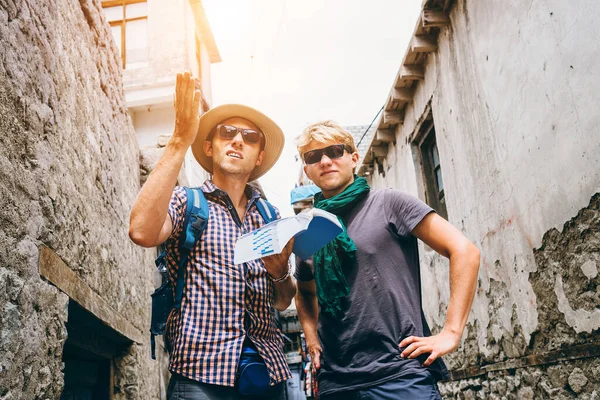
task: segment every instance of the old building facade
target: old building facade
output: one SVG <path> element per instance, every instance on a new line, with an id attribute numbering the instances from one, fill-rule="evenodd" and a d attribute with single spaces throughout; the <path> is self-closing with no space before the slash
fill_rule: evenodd
<path id="1" fill-rule="evenodd" d="M 140 188 L 140 144 L 144 136 L 155 145 L 159 135 L 170 134 L 168 105 L 172 105 L 175 73 L 187 67 L 203 75 L 204 108 L 209 107 L 210 89 L 208 70 L 200 65 L 216 60 L 214 44 L 202 26 L 201 2 L 182 0 L 170 3 L 173 16 L 163 15 L 168 22 L 179 27 L 161 36 L 157 30 L 148 29 L 147 46 L 132 45 L 135 68 L 129 68 L 111 34 L 111 21 L 102 6 L 138 5 L 144 1 L 68 1 L 43 2 L 10 0 L 0 3 L 0 311 L 0 399 L 32 399 L 87 398 L 93 393 L 108 399 L 164 399 L 165 383 L 164 360 L 150 360 L 149 339 L 150 297 L 154 284 L 154 251 L 135 246 L 128 238 L 129 211 Z M 156 2 L 148 2 L 145 13 L 152 28 L 157 23 Z M 167 57 L 170 61 L 159 69 L 154 57 Z M 153 40 L 172 50 L 169 54 L 153 46 Z M 139 80 L 132 78 L 134 69 L 144 74 Z M 161 116 L 137 115 L 157 111 Z M 187 170 L 182 179 L 196 174 Z"/>
<path id="2" fill-rule="evenodd" d="M 600 152 L 599 75 L 592 72 L 600 62 L 600 48 L 595 41 L 600 29 L 595 22 L 600 15 L 600 5 L 595 1 L 496 2 L 427 0 L 395 80 L 358 173 L 368 177 L 373 188 L 396 187 L 425 200 L 476 243 L 482 255 L 478 289 L 459 351 L 445 358 L 452 371 L 452 380 L 440 386 L 445 398 L 469 399 L 598 398 L 600 394 L 600 285 Z M 438 331 L 443 326 L 449 299 L 448 262 L 423 244 L 420 249 L 424 309 L 429 323 Z"/>
<path id="3" fill-rule="evenodd" d="M 154 0 L 108 0 L 101 3 L 108 21 L 119 52 L 123 68 L 123 81 L 127 108 L 137 136 L 141 151 L 142 182 L 154 166 L 174 129 L 175 113 L 173 106 L 176 73 L 188 70 L 201 81 L 200 88 L 202 95 L 202 107 L 205 112 L 212 104 L 211 64 L 222 61 L 201 1 L 180 0 L 167 2 Z M 195 160 L 190 151 L 186 157 L 180 180 L 180 184 L 200 185 L 208 176 Z"/>

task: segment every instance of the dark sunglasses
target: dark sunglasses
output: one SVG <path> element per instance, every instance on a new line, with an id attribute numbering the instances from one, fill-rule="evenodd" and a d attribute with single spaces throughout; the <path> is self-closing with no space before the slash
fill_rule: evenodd
<path id="1" fill-rule="evenodd" d="M 313 164 L 321 161 L 323 154 L 327 155 L 327 157 L 331 159 L 335 159 L 339 158 L 343 156 L 345 150 L 352 154 L 352 148 L 345 144 L 335 144 L 322 149 L 313 150 L 308 152 L 304 153 L 303 157 L 306 164 Z"/>
<path id="2" fill-rule="evenodd" d="M 228 125 L 219 124 L 216 128 L 218 133 L 221 138 L 225 139 L 230 140 L 236 137 L 238 133 L 241 133 L 243 139 L 246 143 L 253 144 L 258 144 L 263 136 L 261 132 L 253 129 L 242 129 L 234 126 Z"/>

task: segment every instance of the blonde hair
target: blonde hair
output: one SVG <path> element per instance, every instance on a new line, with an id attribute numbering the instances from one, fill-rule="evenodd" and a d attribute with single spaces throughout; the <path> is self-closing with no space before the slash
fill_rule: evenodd
<path id="1" fill-rule="evenodd" d="M 347 131 L 334 121 L 326 120 L 309 125 L 296 139 L 296 145 L 301 158 L 305 152 L 307 148 L 312 142 L 323 143 L 323 144 L 334 141 L 349 146 L 353 153 L 357 151 L 352 134 Z"/>

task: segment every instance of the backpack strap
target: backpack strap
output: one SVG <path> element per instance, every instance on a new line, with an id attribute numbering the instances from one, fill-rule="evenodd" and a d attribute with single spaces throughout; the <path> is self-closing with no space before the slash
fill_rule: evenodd
<path id="1" fill-rule="evenodd" d="M 185 282 L 185 271 L 191 250 L 201 235 L 205 228 L 209 218 L 209 207 L 204 194 L 200 188 L 186 188 L 187 202 L 186 212 L 179 245 L 180 260 L 178 266 L 178 274 L 175 289 L 175 295 L 174 308 L 179 309 L 181 304 Z M 271 222 L 277 219 L 277 214 L 273 205 L 260 197 L 256 203 L 257 208 L 265 223 Z"/>
<path id="2" fill-rule="evenodd" d="M 200 237 L 207 224 L 209 216 L 209 207 L 203 192 L 200 188 L 186 188 L 187 202 L 186 211 L 179 244 L 179 255 L 178 274 L 175 289 L 175 295 L 174 308 L 179 309 L 182 301 L 185 277 L 185 272 L 190 253 L 194 245 Z"/>
<path id="3" fill-rule="evenodd" d="M 267 223 L 277 220 L 277 214 L 275 209 L 273 205 L 267 201 L 261 198 L 259 198 L 256 203 L 256 207 L 266 223 Z"/>

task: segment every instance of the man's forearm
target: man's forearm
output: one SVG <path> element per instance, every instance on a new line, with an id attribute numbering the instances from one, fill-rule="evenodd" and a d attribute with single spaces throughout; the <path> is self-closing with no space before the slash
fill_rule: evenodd
<path id="1" fill-rule="evenodd" d="M 313 294 L 308 294 L 298 291 L 296 298 L 296 305 L 298 316 L 300 321 L 308 344 L 318 344 L 319 342 L 317 330 L 318 326 L 318 304 L 316 296 Z"/>
<path id="2" fill-rule="evenodd" d="M 167 215 L 170 199 L 180 171 L 187 148 L 171 139 L 157 165 L 143 186 L 133 206 L 130 219 L 130 236 L 135 243 L 148 247 L 156 245 Z"/>
<path id="3" fill-rule="evenodd" d="M 462 335 L 472 304 L 476 288 L 479 266 L 479 252 L 474 245 L 470 244 L 465 249 L 450 255 L 450 298 L 444 330 L 448 331 L 455 334 L 459 337 Z"/>
<path id="4" fill-rule="evenodd" d="M 296 294 L 296 285 L 293 278 L 290 276 L 282 282 L 273 282 L 274 288 L 274 305 L 277 310 L 282 311 L 288 308 L 292 300 Z"/>

